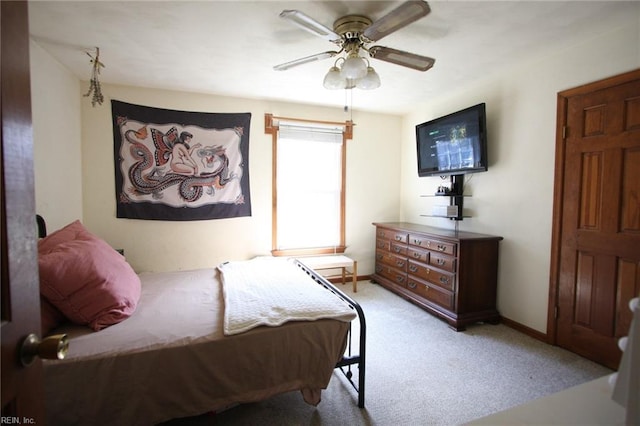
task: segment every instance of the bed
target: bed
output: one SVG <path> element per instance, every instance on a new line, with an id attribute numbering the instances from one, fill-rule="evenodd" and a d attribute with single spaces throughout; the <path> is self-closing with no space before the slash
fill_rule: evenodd
<path id="1" fill-rule="evenodd" d="M 172 419 L 223 410 L 237 404 L 259 401 L 284 392 L 300 391 L 305 402 L 317 405 L 335 370 L 341 371 L 356 393 L 358 407 L 364 407 L 366 325 L 363 311 L 357 303 L 302 263 L 292 259 L 265 258 L 232 262 L 201 270 L 136 274 L 140 283 L 140 293 L 135 308 L 123 319 L 95 331 L 95 321 L 82 326 L 67 321 L 50 329 L 48 333 L 66 333 L 70 342 L 68 355 L 62 360 L 44 362 L 46 412 L 49 424 L 116 424 L 120 425 L 155 424 Z M 281 294 L 305 296 L 307 289 L 320 290 L 340 306 L 334 318 L 322 313 L 332 310 L 323 308 L 307 319 L 298 316 L 288 320 L 281 317 L 281 308 L 270 301 L 255 309 L 255 291 L 233 296 L 232 288 L 242 288 L 259 274 L 270 287 L 274 282 L 295 277 L 298 287 L 289 287 Z M 244 307 L 238 321 L 228 313 L 236 305 Z M 41 292 L 45 292 L 47 272 L 41 264 Z M 44 297 L 43 310 L 52 301 Z M 237 274 L 246 281 L 236 285 Z M 257 316 L 250 318 L 252 310 L 261 310 Z M 53 296 L 54 307 L 62 306 Z M 344 305 L 352 312 L 344 313 Z"/>

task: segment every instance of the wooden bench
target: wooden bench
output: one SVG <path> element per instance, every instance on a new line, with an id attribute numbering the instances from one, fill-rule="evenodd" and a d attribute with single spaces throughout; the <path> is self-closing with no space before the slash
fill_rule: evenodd
<path id="1" fill-rule="evenodd" d="M 354 260 L 344 255 L 324 255 L 320 256 L 311 256 L 299 257 L 298 260 L 310 268 L 317 271 L 331 269 L 341 269 L 342 284 L 346 284 L 346 277 L 351 275 L 353 286 L 353 291 L 357 293 L 357 261 Z"/>

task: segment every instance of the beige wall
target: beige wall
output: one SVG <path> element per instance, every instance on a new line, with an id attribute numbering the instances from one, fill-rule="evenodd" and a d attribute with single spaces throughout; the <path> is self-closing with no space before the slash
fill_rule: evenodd
<path id="1" fill-rule="evenodd" d="M 564 51 L 549 51 L 545 56 L 534 58 L 493 77 L 481 79 L 444 98 L 416 107 L 415 112 L 404 118 L 401 161 L 402 220 L 442 227 L 453 227 L 454 223 L 446 219 L 422 217 L 437 200 L 420 197 L 421 194 L 433 194 L 441 181 L 439 177 L 418 178 L 416 173 L 415 124 L 482 102 L 487 103 L 489 172 L 469 175 L 465 193 L 472 195 L 463 202 L 473 217 L 459 223 L 459 229 L 503 236 L 500 251 L 498 307 L 503 316 L 541 332 L 546 333 L 548 300 L 554 173 L 556 110 L 557 92 L 640 67 L 639 24 L 635 23 L 595 38 Z"/>
<path id="2" fill-rule="evenodd" d="M 81 109 L 80 82 L 46 52 L 35 43 L 30 42 L 32 108 L 36 206 L 36 212 L 46 218 L 49 230 L 55 230 L 76 219 L 82 218 L 81 129 Z"/>
<path id="3" fill-rule="evenodd" d="M 172 92 L 129 87 L 104 85 L 105 105 L 94 108 L 86 101 L 82 103 L 83 179 L 83 217 L 85 225 L 116 247 L 124 248 L 129 261 L 137 271 L 189 269 L 216 265 L 223 261 L 245 259 L 258 255 L 269 254 L 271 247 L 271 136 L 264 133 L 264 114 L 268 112 L 278 116 L 297 117 L 324 120 L 343 121 L 350 118 L 340 109 L 221 97 L 191 93 Z M 248 112 L 252 113 L 249 153 L 252 217 L 188 222 L 148 221 L 116 218 L 112 131 L 110 99 L 163 108 L 209 112 Z M 397 218 L 399 199 L 399 150 L 388 150 L 389 144 L 400 132 L 402 118 L 395 116 L 356 112 L 352 114 L 355 125 L 353 140 L 348 142 L 347 155 L 347 253 L 359 261 L 361 273 L 370 273 L 373 268 L 374 230 L 370 223 L 382 217 Z M 372 193 L 376 196 L 377 203 L 371 203 Z"/>
<path id="4" fill-rule="evenodd" d="M 94 109 L 81 94 L 85 88 L 50 56 L 32 43 L 32 65 L 35 157 L 36 161 L 36 204 L 54 229 L 78 217 L 93 231 L 117 247 L 122 247 L 136 270 L 173 270 L 212 266 L 229 259 L 241 259 L 269 252 L 271 221 L 271 141 L 263 130 L 263 114 L 334 120 L 345 120 L 342 110 L 281 103 L 105 85 L 106 103 Z M 467 183 L 471 199 L 464 200 L 474 218 L 460 222 L 460 229 L 502 235 L 498 303 L 502 315 L 541 332 L 546 332 L 555 135 L 556 92 L 640 67 L 640 21 L 636 19 L 632 25 L 594 38 L 568 52 L 549 52 L 546 56 L 533 58 L 498 75 L 485 77 L 447 96 L 415 107 L 415 111 L 403 117 L 354 112 L 355 134 L 348 147 L 347 252 L 359 261 L 361 274 L 373 272 L 374 221 L 402 220 L 451 228 L 452 222 L 420 216 L 428 212 L 429 201 L 419 195 L 434 193 L 440 178 L 417 178 L 414 125 L 478 102 L 487 102 L 490 164 L 489 172 L 476 174 Z M 110 98 L 163 108 L 219 112 L 251 112 L 250 169 L 253 216 L 246 218 L 191 222 L 166 222 L 116 219 Z"/>

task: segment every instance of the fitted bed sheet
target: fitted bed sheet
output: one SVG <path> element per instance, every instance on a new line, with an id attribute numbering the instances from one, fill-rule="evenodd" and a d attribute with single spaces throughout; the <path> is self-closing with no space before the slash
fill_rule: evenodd
<path id="1" fill-rule="evenodd" d="M 241 334 L 230 336 L 223 335 L 224 304 L 218 269 L 140 274 L 142 285 L 141 299 L 135 313 L 127 320 L 98 332 L 80 326 L 64 326 L 55 331 L 67 333 L 70 339 L 68 356 L 62 361 L 44 361 L 46 407 L 49 424 L 63 425 L 149 425 L 175 418 L 215 411 L 237 403 L 258 401 L 283 392 L 301 390 L 309 403 L 318 404 L 320 390 L 326 388 L 336 364 L 344 352 L 349 323 L 331 319 L 289 322 L 277 327 L 261 326 Z"/>

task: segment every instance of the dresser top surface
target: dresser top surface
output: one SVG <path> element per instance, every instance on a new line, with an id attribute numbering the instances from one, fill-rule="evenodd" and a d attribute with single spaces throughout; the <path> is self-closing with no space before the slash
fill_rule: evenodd
<path id="1" fill-rule="evenodd" d="M 452 230 L 405 222 L 374 222 L 373 225 L 379 227 L 385 228 L 398 231 L 402 231 L 417 232 L 427 234 L 431 234 L 442 237 L 459 240 L 460 239 L 495 239 L 502 240 L 504 237 L 478 233 Z"/>

